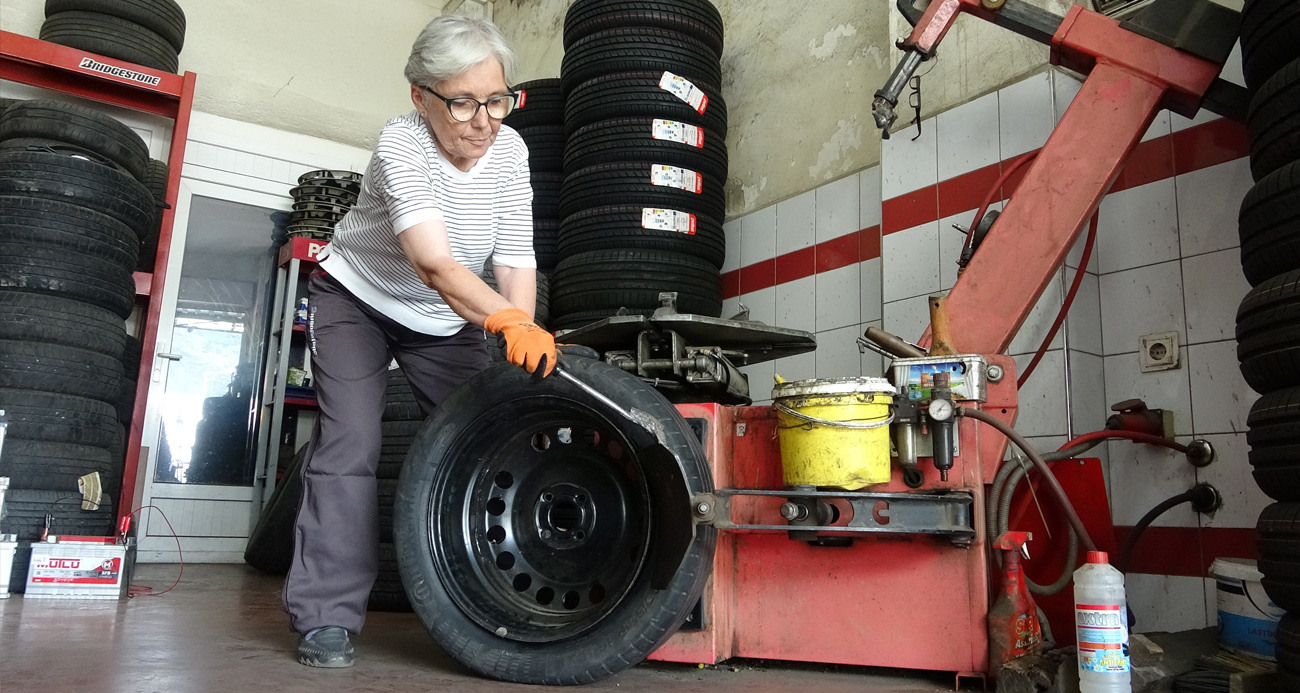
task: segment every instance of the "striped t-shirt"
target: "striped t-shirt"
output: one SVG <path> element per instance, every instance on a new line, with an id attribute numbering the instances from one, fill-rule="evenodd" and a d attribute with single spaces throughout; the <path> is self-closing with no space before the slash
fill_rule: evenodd
<path id="1" fill-rule="evenodd" d="M 381 133 L 364 178 L 358 201 L 336 226 L 332 242 L 320 253 L 322 267 L 356 296 L 386 316 L 417 332 L 441 336 L 454 334 L 466 324 L 434 290 L 425 286 L 413 269 L 396 236 L 418 223 L 441 219 L 447 226 L 453 258 L 479 275 L 489 255 L 495 265 L 524 268 L 537 267 L 532 246 L 532 201 L 527 146 L 516 131 L 503 124 L 494 143 L 469 172 L 458 171 L 439 151 L 424 121 L 413 111 L 390 121 Z"/>

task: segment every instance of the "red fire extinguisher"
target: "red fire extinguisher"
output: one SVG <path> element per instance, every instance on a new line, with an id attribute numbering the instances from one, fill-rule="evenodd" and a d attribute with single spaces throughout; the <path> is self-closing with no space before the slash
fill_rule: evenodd
<path id="1" fill-rule="evenodd" d="M 1007 532 L 998 538 L 992 548 L 1002 552 L 1002 590 L 988 614 L 990 673 L 995 676 L 1005 663 L 1023 656 L 1042 652 L 1042 634 L 1037 607 L 1028 590 L 1021 563 L 1022 553 L 1027 555 L 1027 541 L 1033 538 L 1028 532 Z"/>

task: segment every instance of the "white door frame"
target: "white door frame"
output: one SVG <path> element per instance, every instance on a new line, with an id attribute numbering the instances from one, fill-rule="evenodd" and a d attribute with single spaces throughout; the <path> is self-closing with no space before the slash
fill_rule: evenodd
<path id="1" fill-rule="evenodd" d="M 195 485 L 155 482 L 156 469 L 162 425 L 163 394 L 171 361 L 162 356 L 156 356 L 150 378 L 141 443 L 147 448 L 142 505 L 153 505 L 159 502 L 172 507 L 187 501 L 208 501 L 222 503 L 221 513 L 230 513 L 231 526 L 240 527 L 246 522 L 250 532 L 256 521 L 256 500 L 260 494 L 258 479 L 250 486 Z M 199 196 L 289 212 L 293 201 L 284 194 L 283 185 L 242 177 L 241 187 L 182 177 L 177 203 L 171 250 L 163 292 L 156 353 L 162 355 L 170 352 L 180 281 L 183 270 L 185 241 L 188 233 L 193 197 Z M 159 513 L 143 509 L 139 523 L 137 560 L 141 562 L 172 562 L 176 560 L 176 542 L 171 529 L 185 522 L 185 518 L 169 517 L 171 528 Z M 241 562 L 247 539 L 247 532 L 241 537 L 185 536 L 185 529 L 176 529 L 186 562 Z"/>

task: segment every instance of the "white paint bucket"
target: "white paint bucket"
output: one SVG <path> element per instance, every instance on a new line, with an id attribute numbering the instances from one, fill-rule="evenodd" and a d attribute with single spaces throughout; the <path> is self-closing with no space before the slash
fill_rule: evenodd
<path id="1" fill-rule="evenodd" d="M 1277 622 L 1285 612 L 1268 598 L 1261 585 L 1262 576 L 1254 560 L 1230 558 L 1219 558 L 1214 561 L 1210 571 L 1216 582 L 1216 588 L 1220 646 L 1226 650 L 1275 662 L 1276 634 Z"/>

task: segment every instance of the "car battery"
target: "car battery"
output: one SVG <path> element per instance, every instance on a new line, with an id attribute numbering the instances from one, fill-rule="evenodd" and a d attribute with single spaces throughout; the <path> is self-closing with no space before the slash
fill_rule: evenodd
<path id="1" fill-rule="evenodd" d="M 111 537 L 85 537 L 64 536 L 33 544 L 24 598 L 97 599 L 118 599 L 127 596 L 135 555 L 135 539 L 129 537 L 124 545 Z"/>

